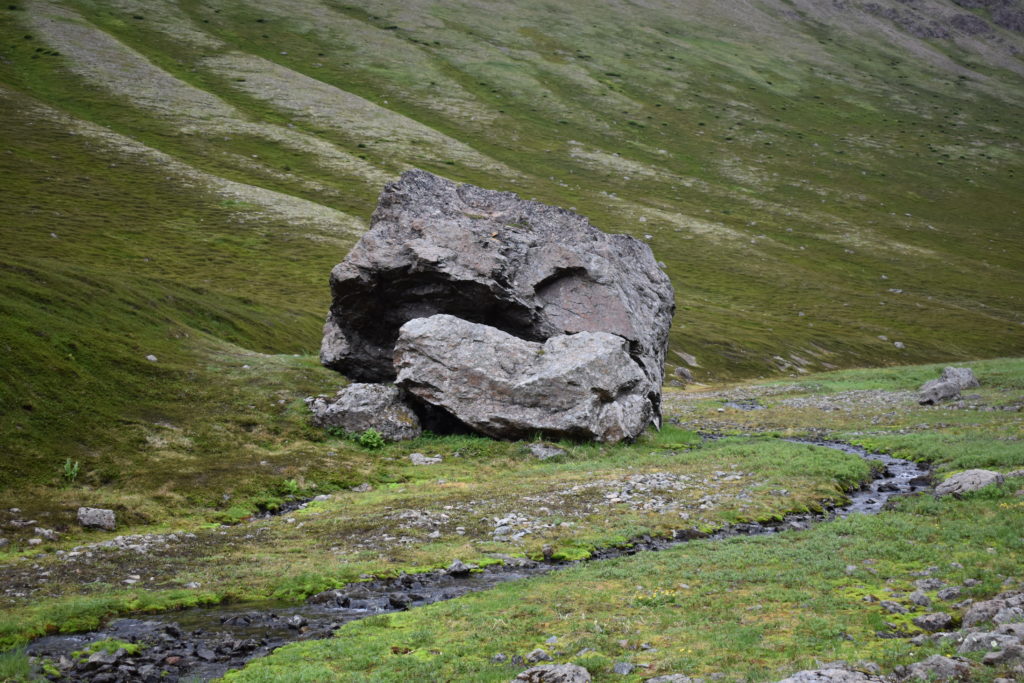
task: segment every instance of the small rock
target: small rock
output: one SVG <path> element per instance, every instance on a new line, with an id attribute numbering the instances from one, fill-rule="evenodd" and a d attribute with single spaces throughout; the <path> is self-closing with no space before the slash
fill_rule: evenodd
<path id="1" fill-rule="evenodd" d="M 590 673 L 583 667 L 572 664 L 562 664 L 558 665 L 542 665 L 525 670 L 516 677 L 515 681 L 524 681 L 528 683 L 590 683 L 592 679 Z"/>
<path id="2" fill-rule="evenodd" d="M 502 653 L 497 653 L 491 657 L 491 661 L 495 663 L 502 663 L 508 660 L 508 656 Z"/>
<path id="3" fill-rule="evenodd" d="M 646 680 L 645 683 L 693 683 L 696 680 L 682 674 L 668 674 L 651 678 Z"/>
<path id="4" fill-rule="evenodd" d="M 529 452 L 535 457 L 540 460 L 545 460 L 566 454 L 564 449 L 548 444 L 538 442 L 529 445 Z"/>
<path id="5" fill-rule="evenodd" d="M 37 546 L 43 543 L 43 540 L 39 538 L 30 538 L 28 541 L 28 545 L 33 546 Z"/>
<path id="6" fill-rule="evenodd" d="M 537 648 L 530 652 L 526 657 L 526 661 L 530 663 L 535 663 L 541 661 L 552 661 L 552 657 L 543 649 Z"/>
<path id="7" fill-rule="evenodd" d="M 937 596 L 939 600 L 953 600 L 958 599 L 961 595 L 962 589 L 958 587 L 949 587 L 938 591 Z"/>
<path id="8" fill-rule="evenodd" d="M 906 613 L 908 610 L 900 604 L 893 601 L 883 600 L 878 604 L 889 613 L 896 614 Z"/>
<path id="9" fill-rule="evenodd" d="M 201 583 L 197 582 L 188 582 L 183 586 L 187 589 L 193 589 L 191 590 L 197 589 L 201 587 Z"/>
<path id="10" fill-rule="evenodd" d="M 621 675 L 628 675 L 632 673 L 636 668 L 633 664 L 626 662 L 616 662 L 613 667 L 613 673 Z"/>
<path id="11" fill-rule="evenodd" d="M 434 456 L 427 456 L 421 453 L 411 453 L 409 458 L 413 465 L 431 465 L 441 463 L 443 459 L 440 455 Z"/>
<path id="12" fill-rule="evenodd" d="M 115 514 L 112 510 L 86 507 L 79 507 L 77 513 L 78 522 L 84 527 L 89 528 L 98 528 L 110 531 L 114 530 L 116 525 L 115 518 Z"/>
<path id="13" fill-rule="evenodd" d="M 156 356 L 152 354 L 146 356 L 146 360 L 152 362 L 157 362 L 158 360 L 157 356 Z"/>
<path id="14" fill-rule="evenodd" d="M 457 559 L 452 562 L 446 570 L 447 573 L 454 576 L 461 576 L 468 575 L 472 570 L 477 568 L 477 565 L 463 563 L 461 560 Z"/>
<path id="15" fill-rule="evenodd" d="M 913 603 L 920 606 L 927 607 L 931 605 L 931 600 L 924 592 L 917 590 L 912 593 L 909 597 L 909 600 Z"/>
<path id="16" fill-rule="evenodd" d="M 358 485 L 351 488 L 350 490 L 354 492 L 368 492 L 373 490 L 373 487 L 368 483 L 363 483 Z"/>
<path id="17" fill-rule="evenodd" d="M 943 612 L 937 612 L 924 615 L 913 619 L 913 623 L 924 630 L 931 632 L 936 632 L 946 630 L 953 622 L 952 616 Z"/>

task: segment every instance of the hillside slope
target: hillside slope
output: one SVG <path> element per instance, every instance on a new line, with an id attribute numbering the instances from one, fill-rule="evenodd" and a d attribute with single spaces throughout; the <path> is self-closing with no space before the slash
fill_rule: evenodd
<path id="1" fill-rule="evenodd" d="M 628 2 L 491 5 L 466 1 L 417 3 L 280 0 L 258 8 L 237 0 L 18 0 L 0 9 L 0 209 L 3 366 L 0 370 L 5 485 L 23 477 L 50 482 L 64 457 L 93 458 L 92 483 L 115 482 L 176 452 L 181 458 L 158 476 L 185 480 L 238 445 L 285 450 L 301 423 L 301 394 L 328 389 L 335 379 L 311 360 L 328 300 L 326 274 L 364 229 L 381 184 L 410 166 L 578 210 L 602 228 L 646 239 L 673 279 L 679 297 L 670 360 L 706 379 L 1013 354 L 1024 350 L 1024 265 L 1022 171 L 1024 8 L 1009 0 L 844 1 L 756 0 L 730 3 Z M 195 432 L 175 451 L 167 434 L 186 424 Z"/>

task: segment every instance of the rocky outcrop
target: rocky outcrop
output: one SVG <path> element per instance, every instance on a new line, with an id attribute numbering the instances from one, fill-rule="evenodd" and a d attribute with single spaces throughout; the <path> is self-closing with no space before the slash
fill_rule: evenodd
<path id="1" fill-rule="evenodd" d="M 357 380 L 377 382 L 395 380 L 394 349 L 401 327 L 410 321 L 443 313 L 505 333 L 511 340 L 541 343 L 554 337 L 578 333 L 605 333 L 619 337 L 633 368 L 639 368 L 653 419 L 658 416 L 665 353 L 674 305 L 673 288 L 646 245 L 629 236 L 604 234 L 577 213 L 520 199 L 517 195 L 458 184 L 420 170 L 412 170 L 383 190 L 369 230 L 331 274 L 332 305 L 325 325 L 321 353 L 322 363 Z M 415 383 L 406 373 L 405 384 Z"/>
<path id="2" fill-rule="evenodd" d="M 957 398 L 963 390 L 980 386 L 980 384 L 972 371 L 968 368 L 946 367 L 939 379 L 931 380 L 922 385 L 920 389 L 919 404 L 924 405 L 933 405 L 943 401 Z"/>
<path id="3" fill-rule="evenodd" d="M 958 496 L 964 493 L 975 491 L 988 486 L 1001 483 L 1005 480 L 1003 475 L 997 472 L 981 469 L 972 469 L 955 474 L 942 482 L 935 488 L 935 496 L 951 495 Z"/>
<path id="4" fill-rule="evenodd" d="M 403 400 L 402 392 L 397 387 L 380 384 L 354 383 L 339 391 L 334 399 L 323 397 L 308 397 L 306 402 L 313 414 L 312 423 L 319 428 L 338 427 L 348 432 L 359 433 L 374 428 L 385 440 L 394 441 L 417 438 L 422 432 L 419 418 Z"/>
<path id="5" fill-rule="evenodd" d="M 783 679 L 777 683 L 867 683 L 885 680 L 880 677 L 861 672 L 837 668 L 820 669 L 800 671 L 787 678 Z"/>
<path id="6" fill-rule="evenodd" d="M 398 385 L 425 402 L 440 407 L 477 432 L 499 438 L 527 438 L 539 432 L 551 439 L 570 438 L 603 441 L 617 441 L 635 437 L 647 426 L 655 409 L 650 395 L 658 390 L 630 355 L 628 342 L 620 336 L 599 331 L 553 336 L 543 343 L 526 341 L 495 328 L 443 314 L 409 321 L 400 330 L 395 350 Z"/>

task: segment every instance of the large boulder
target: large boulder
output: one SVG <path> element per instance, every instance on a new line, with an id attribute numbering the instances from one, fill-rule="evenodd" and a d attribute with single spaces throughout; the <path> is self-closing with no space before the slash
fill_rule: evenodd
<path id="1" fill-rule="evenodd" d="M 395 441 L 418 438 L 422 431 L 419 419 L 413 410 L 404 402 L 402 393 L 397 387 L 381 384 L 353 383 L 338 392 L 334 400 L 323 397 L 308 397 L 306 402 L 313 414 L 312 423 L 320 428 L 337 427 L 356 434 L 373 428 L 386 440 Z"/>
<path id="2" fill-rule="evenodd" d="M 656 390 L 643 370 L 630 356 L 628 340 L 602 331 L 553 336 L 543 343 L 527 341 L 490 326 L 469 322 L 447 314 L 409 320 L 400 330 L 395 350 L 395 364 L 399 371 L 396 383 L 419 399 L 443 409 L 475 431 L 498 438 L 528 438 L 538 433 L 552 439 L 569 438 L 616 442 L 635 437 L 649 424 L 654 408 L 650 396 Z"/>
<path id="3" fill-rule="evenodd" d="M 581 332 L 607 332 L 626 340 L 628 353 L 645 377 L 654 419 L 658 418 L 665 352 L 675 303 L 672 286 L 646 245 L 629 236 L 605 234 L 574 212 L 519 198 L 516 194 L 457 184 L 421 170 L 411 170 L 383 189 L 368 231 L 330 275 L 332 302 L 324 329 L 321 363 L 359 381 L 383 382 L 395 379 L 394 349 L 400 328 L 409 321 L 442 313 L 489 326 L 525 341 L 542 342 L 552 337 Z"/>
<path id="4" fill-rule="evenodd" d="M 946 400 L 957 398 L 963 390 L 981 386 L 971 368 L 946 367 L 939 379 L 930 380 L 923 384 L 919 390 L 919 404 L 924 405 L 934 405 Z"/>

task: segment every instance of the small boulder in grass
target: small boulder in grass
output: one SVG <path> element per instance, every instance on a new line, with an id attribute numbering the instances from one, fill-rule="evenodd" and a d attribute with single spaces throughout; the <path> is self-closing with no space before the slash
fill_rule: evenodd
<path id="1" fill-rule="evenodd" d="M 970 469 L 954 475 L 945 480 L 936 487 L 935 492 L 936 496 L 952 495 L 958 497 L 962 494 L 978 490 L 991 485 L 1004 483 L 1004 476 L 997 472 L 981 469 Z"/>
<path id="2" fill-rule="evenodd" d="M 114 530 L 116 526 L 115 514 L 113 510 L 87 507 L 80 507 L 77 512 L 77 518 L 79 523 L 86 528 L 97 528 L 110 531 Z"/>

